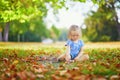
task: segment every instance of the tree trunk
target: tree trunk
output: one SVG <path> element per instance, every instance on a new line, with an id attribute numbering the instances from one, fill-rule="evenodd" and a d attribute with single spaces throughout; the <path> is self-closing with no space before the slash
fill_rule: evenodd
<path id="1" fill-rule="evenodd" d="M 2 32 L 0 32 L 0 41 L 2 41 Z"/>
<path id="2" fill-rule="evenodd" d="M 10 24 L 11 23 L 7 22 L 5 28 L 4 26 L 4 30 L 3 41 L 7 42 L 8 40 L 9 28 Z"/>
<path id="3" fill-rule="evenodd" d="M 114 8 L 115 13 L 115 17 L 116 25 L 118 33 L 118 37 L 117 40 L 120 40 L 120 23 L 118 21 L 118 16 L 116 11 L 115 10 L 115 5 L 114 7 L 115 2 L 113 3 L 111 3 L 113 10 Z"/>
<path id="4" fill-rule="evenodd" d="M 115 16 L 116 23 L 118 34 L 118 39 L 116 40 L 120 40 L 120 22 L 119 24 L 118 19 L 117 12 Z"/>
<path id="5" fill-rule="evenodd" d="M 118 35 L 118 40 L 120 40 L 120 23 L 118 22 L 117 21 L 117 25 Z"/>
<path id="6" fill-rule="evenodd" d="M 17 37 L 17 41 L 20 42 L 20 34 L 18 34 Z"/>

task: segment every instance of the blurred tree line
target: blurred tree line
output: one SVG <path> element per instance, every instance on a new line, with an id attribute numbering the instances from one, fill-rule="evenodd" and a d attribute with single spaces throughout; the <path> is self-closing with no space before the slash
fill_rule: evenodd
<path id="1" fill-rule="evenodd" d="M 100 0 L 94 3 L 98 3 L 99 4 L 99 8 L 98 8 L 97 12 L 91 11 L 88 15 L 88 16 L 85 20 L 85 24 L 87 27 L 83 32 L 84 36 L 86 36 L 87 37 L 89 41 L 116 41 L 120 40 L 120 22 L 118 22 L 118 16 L 116 11 L 119 10 L 120 10 L 120 0 Z"/>
<path id="2" fill-rule="evenodd" d="M 47 6 L 48 5 L 52 8 L 54 9 L 54 13 L 56 13 L 59 8 L 65 7 L 67 8 L 65 4 L 66 0 L 0 0 L 0 41 L 40 41 L 46 38 L 52 38 L 54 41 L 59 40 L 66 40 L 67 33 L 66 29 L 57 29 L 54 25 L 49 29 L 47 28 L 45 22 L 44 24 L 43 18 L 46 17 L 48 9 Z M 98 0 L 92 0 L 93 3 L 99 5 L 97 12 L 95 12 L 91 11 L 88 15 L 88 16 L 85 20 L 85 24 L 87 28 L 83 30 L 83 36 L 87 37 L 87 40 L 90 41 L 115 41 L 120 40 L 120 24 L 118 21 L 118 17 L 116 11 L 116 10 L 120 10 L 120 1 L 118 0 L 102 0 L 96 1 Z M 87 0 L 70 0 L 73 1 L 84 2 Z"/>

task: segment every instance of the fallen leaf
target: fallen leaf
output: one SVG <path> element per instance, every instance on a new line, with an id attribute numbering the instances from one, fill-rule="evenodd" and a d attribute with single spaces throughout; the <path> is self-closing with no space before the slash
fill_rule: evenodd
<path id="1" fill-rule="evenodd" d="M 60 71 L 60 75 L 62 76 L 63 74 L 64 76 L 67 71 L 68 70 L 62 70 L 64 71 Z"/>
<path id="2" fill-rule="evenodd" d="M 27 77 L 25 71 L 21 71 L 23 72 L 18 72 L 17 74 L 20 79 L 23 80 L 27 80 Z"/>
<path id="3" fill-rule="evenodd" d="M 36 77 L 40 78 L 44 78 L 44 75 L 40 74 L 37 74 Z"/>
<path id="4" fill-rule="evenodd" d="M 112 75 L 110 78 L 110 80 L 120 80 L 120 76 L 118 75 Z"/>
<path id="5" fill-rule="evenodd" d="M 36 73 L 40 73 L 44 71 L 40 68 L 36 69 L 35 67 L 34 72 Z"/>
<path id="6" fill-rule="evenodd" d="M 116 64 L 116 68 L 120 68 L 120 64 Z"/>
<path id="7" fill-rule="evenodd" d="M 52 77 L 52 80 L 61 80 L 60 77 L 57 76 L 53 74 L 51 77 Z"/>
<path id="8" fill-rule="evenodd" d="M 19 61 L 18 60 L 14 60 L 12 64 L 18 64 Z"/>

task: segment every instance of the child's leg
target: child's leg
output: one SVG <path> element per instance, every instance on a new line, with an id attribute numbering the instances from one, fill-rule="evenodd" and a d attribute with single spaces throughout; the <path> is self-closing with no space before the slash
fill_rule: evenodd
<path id="1" fill-rule="evenodd" d="M 89 59 L 89 55 L 87 54 L 83 54 L 83 55 L 79 57 L 80 58 L 75 61 L 84 61 Z"/>

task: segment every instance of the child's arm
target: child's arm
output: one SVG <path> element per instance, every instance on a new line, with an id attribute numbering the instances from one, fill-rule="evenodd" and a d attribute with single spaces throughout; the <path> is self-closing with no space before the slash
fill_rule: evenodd
<path id="1" fill-rule="evenodd" d="M 70 46 L 67 46 L 65 59 L 67 61 L 71 60 L 70 51 Z"/>
<path id="2" fill-rule="evenodd" d="M 81 49 L 78 55 L 75 59 L 76 60 L 78 60 L 83 54 L 84 47 L 81 47 Z"/>

